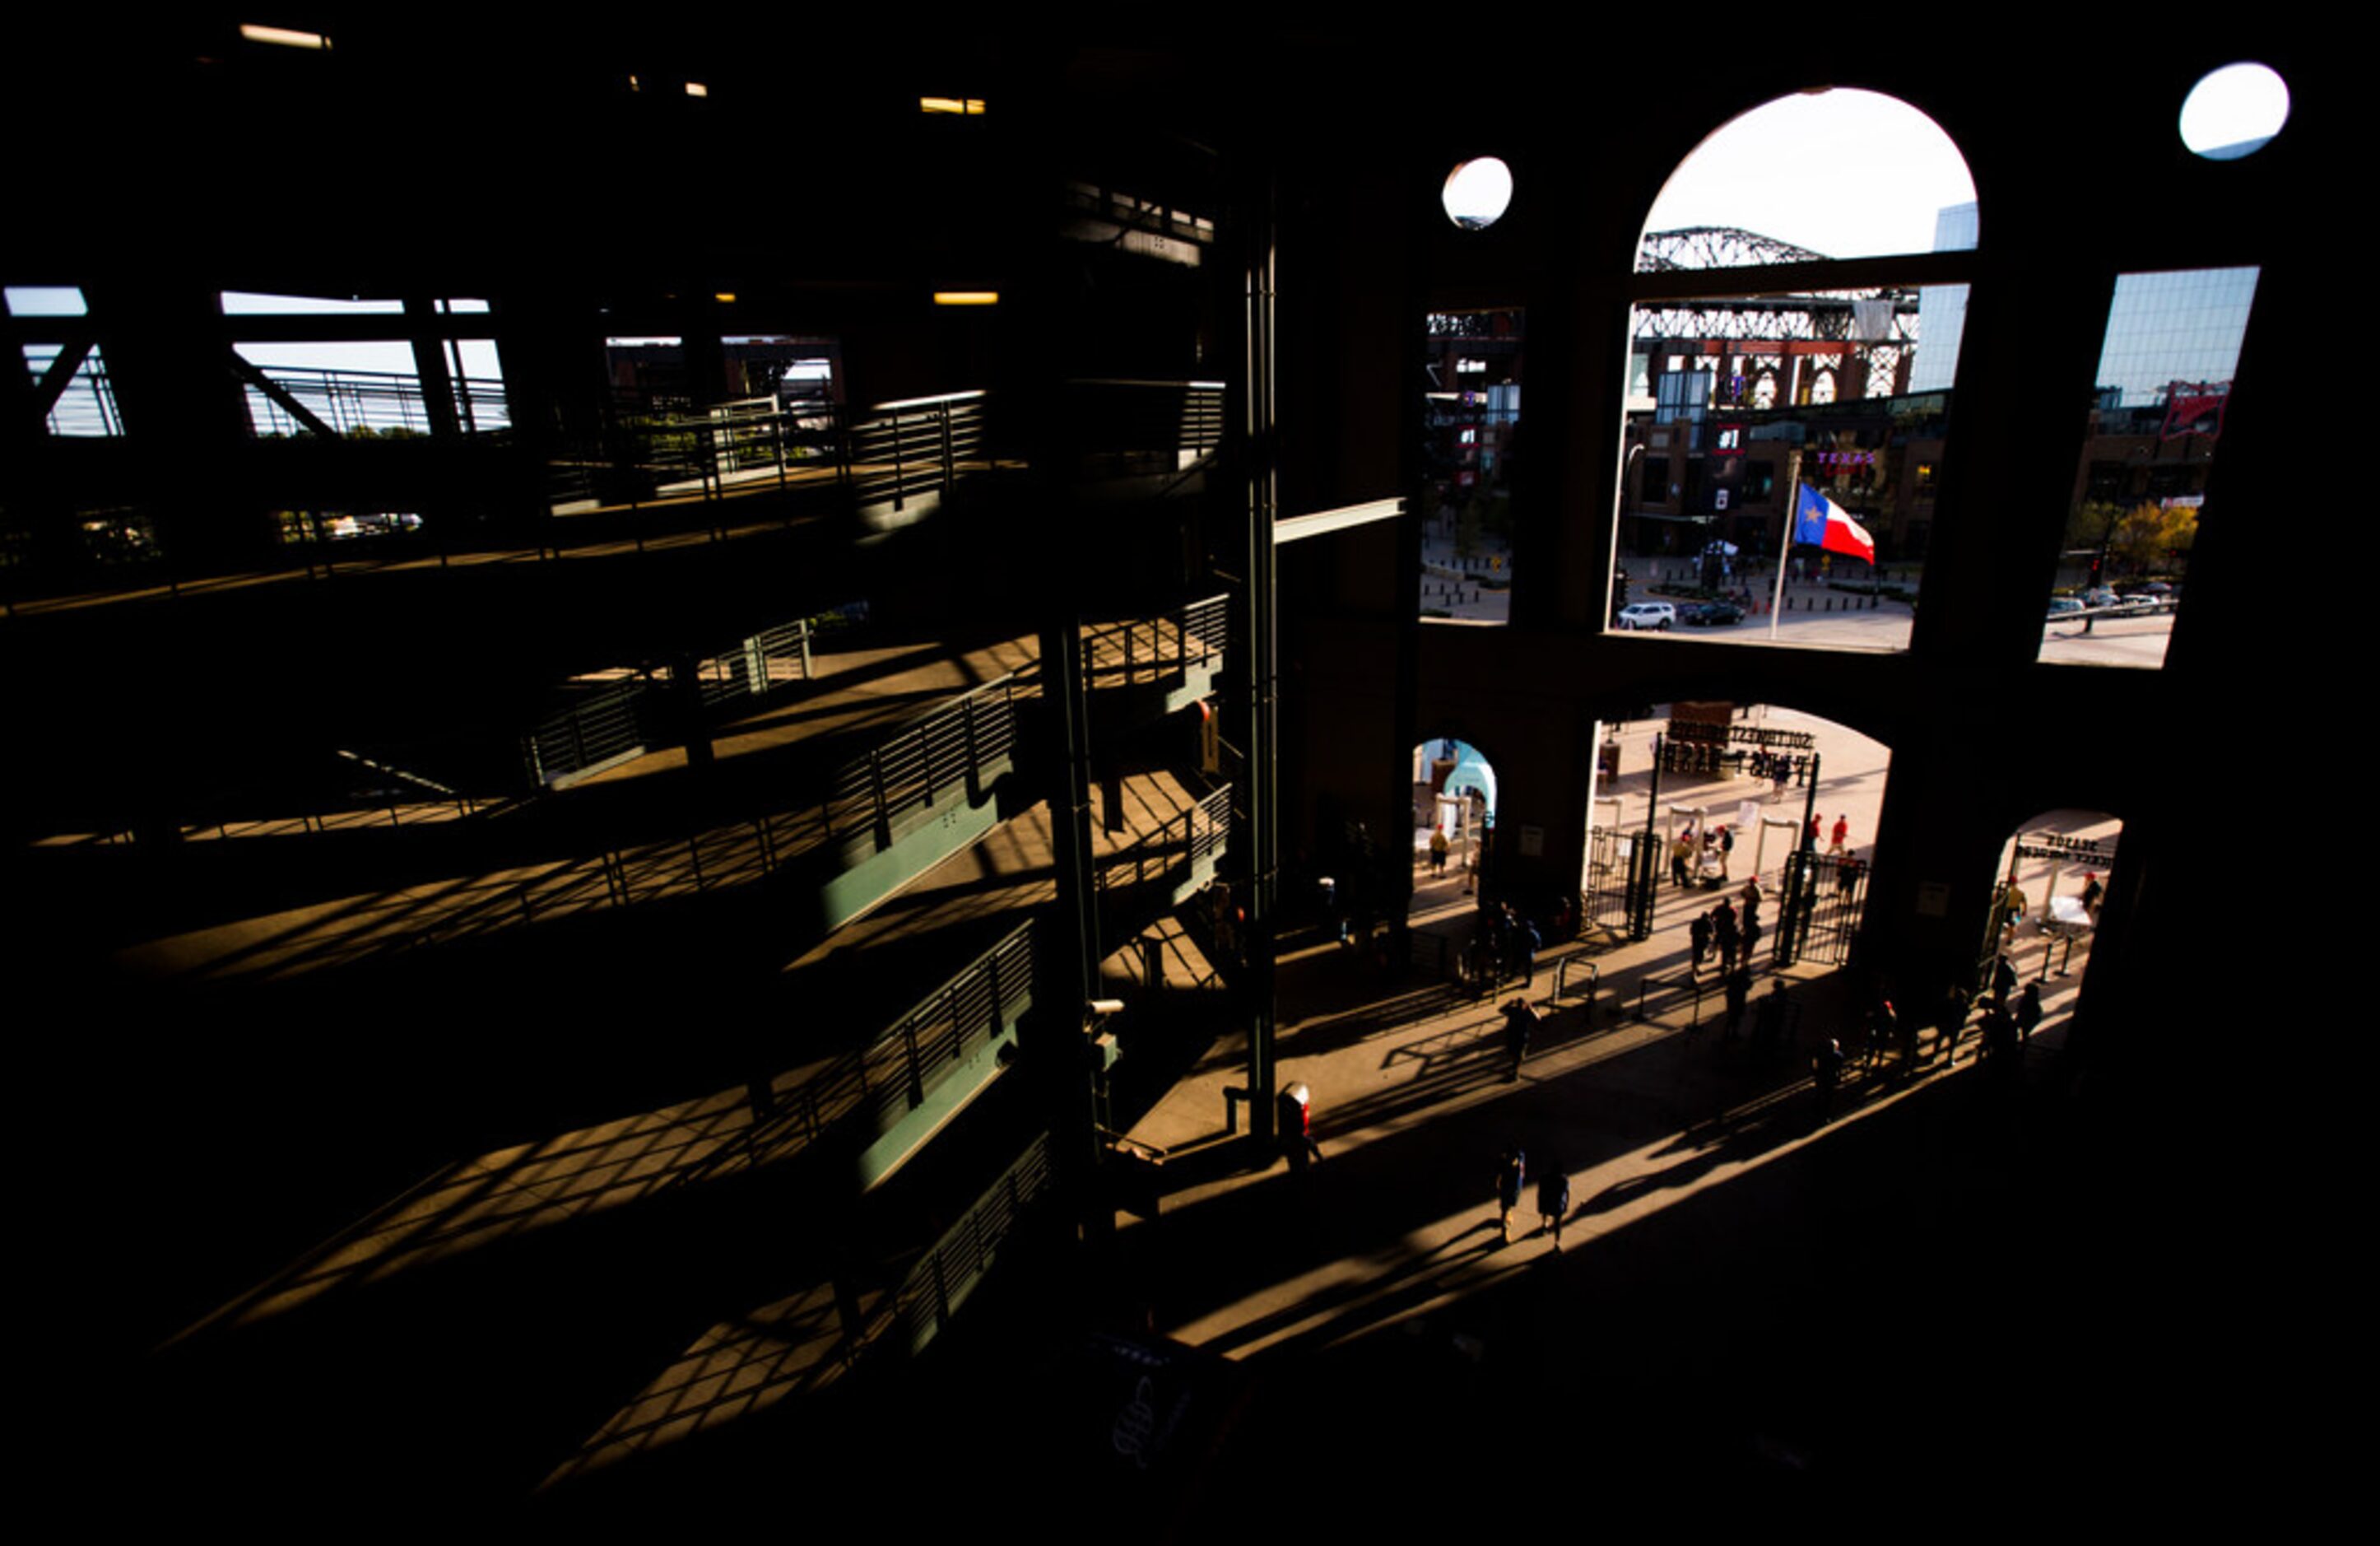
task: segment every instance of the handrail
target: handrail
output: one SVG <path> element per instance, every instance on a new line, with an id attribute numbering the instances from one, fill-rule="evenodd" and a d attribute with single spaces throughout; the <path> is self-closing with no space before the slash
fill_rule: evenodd
<path id="1" fill-rule="evenodd" d="M 266 366 L 252 366 L 253 370 L 341 435 L 397 430 L 426 435 L 434 430 L 428 385 L 415 373 Z M 504 382 L 498 379 L 451 377 L 451 407 L 467 433 L 504 429 L 511 426 Z M 249 394 L 249 414 L 259 434 L 295 434 L 309 430 L 281 404 L 251 383 Z"/>
<path id="2" fill-rule="evenodd" d="M 905 1274 L 894 1294 L 894 1315 L 905 1332 L 908 1349 L 914 1355 L 929 1344 L 990 1270 L 998 1246 L 1013 1232 L 1028 1205 L 1051 1187 L 1052 1175 L 1047 1135 L 1038 1137 Z"/>
<path id="3" fill-rule="evenodd" d="M 871 834 L 877 849 L 888 847 L 921 816 L 936 813 L 955 793 L 974 801 L 995 776 L 1011 767 L 1016 738 L 1014 714 L 1017 677 L 1013 672 L 926 712 L 841 767 L 832 780 L 824 809 L 828 834 L 834 839 L 850 839 Z"/>
<path id="4" fill-rule="evenodd" d="M 1094 870 L 1095 890 L 1109 891 L 1149 880 L 1151 860 L 1156 864 L 1155 878 L 1161 878 L 1214 856 L 1229 844 L 1232 822 L 1232 785 L 1223 785 L 1172 818 L 1127 849 L 1100 863 Z M 1128 864 L 1129 873 L 1119 872 Z"/>
<path id="5" fill-rule="evenodd" d="M 1129 685 L 1143 679 L 1161 681 L 1178 678 L 1191 669 L 1220 659 L 1228 642 L 1228 597 L 1220 594 L 1187 603 L 1166 615 L 1086 626 L 1082 638 L 1087 687 Z"/>
<path id="6" fill-rule="evenodd" d="M 864 1111 L 873 1133 L 887 1132 L 930 1096 L 952 1070 L 977 1053 L 1032 1004 L 1033 985 L 1032 924 L 1020 924 L 873 1037 L 866 1046 L 832 1057 L 794 1086 L 770 1090 L 770 1110 L 756 1115 L 747 1151 L 755 1162 L 781 1159 Z M 730 1150 L 686 1179 L 739 1158 Z"/>

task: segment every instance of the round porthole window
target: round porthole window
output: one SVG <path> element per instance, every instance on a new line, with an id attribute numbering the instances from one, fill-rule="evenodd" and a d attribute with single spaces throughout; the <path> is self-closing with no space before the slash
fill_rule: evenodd
<path id="1" fill-rule="evenodd" d="M 1460 228 L 1477 231 L 1491 225 L 1507 212 L 1513 191 L 1513 177 L 1508 165 L 1499 158 L 1489 156 L 1463 161 L 1448 175 L 1442 192 L 1442 203 L 1448 216 Z"/>
<path id="2" fill-rule="evenodd" d="M 2215 160 L 2230 160 L 2249 156 L 2277 136 L 2288 118 L 2290 104 L 2288 88 L 2277 72 L 2260 63 L 2240 62 L 2218 68 L 2203 77 L 2187 95 L 2180 115 L 2180 133 L 2186 146 L 2199 156 Z"/>

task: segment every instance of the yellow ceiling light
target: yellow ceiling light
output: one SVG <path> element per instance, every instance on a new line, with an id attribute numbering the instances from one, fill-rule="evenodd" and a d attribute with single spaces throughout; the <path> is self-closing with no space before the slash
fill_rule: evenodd
<path id="1" fill-rule="evenodd" d="M 986 106 L 983 99 L 921 96 L 919 100 L 920 111 L 929 114 L 979 116 L 985 114 Z"/>
<path id="2" fill-rule="evenodd" d="M 933 293 L 933 303 L 939 306 L 982 306 L 996 305 L 1000 299 L 997 290 L 939 290 Z"/>
<path id="3" fill-rule="evenodd" d="M 714 292 L 714 300 L 721 303 L 734 303 L 737 298 L 735 292 Z"/>
<path id="4" fill-rule="evenodd" d="M 685 83 L 684 91 L 687 96 L 700 98 L 709 96 L 707 84 L 689 80 Z"/>
<path id="5" fill-rule="evenodd" d="M 324 34 L 298 30 L 254 24 L 240 24 L 239 34 L 246 41 L 263 44 L 325 51 L 332 47 L 331 40 Z"/>

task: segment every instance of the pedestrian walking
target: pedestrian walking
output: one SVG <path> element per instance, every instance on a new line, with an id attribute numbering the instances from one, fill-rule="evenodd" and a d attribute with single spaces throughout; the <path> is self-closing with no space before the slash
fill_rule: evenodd
<path id="1" fill-rule="evenodd" d="M 2021 1042 L 2028 1045 L 2033 1032 L 2041 1023 L 2045 1016 L 2039 981 L 2026 983 L 2016 1010 L 2015 1018 Z"/>
<path id="2" fill-rule="evenodd" d="M 1698 972 L 1711 945 L 1713 930 L 1710 915 L 1696 913 L 1689 926 L 1691 950 L 1690 974 Z"/>
<path id="3" fill-rule="evenodd" d="M 1520 1202 L 1526 1172 L 1524 1152 L 1517 1147 L 1505 1151 L 1499 1161 L 1496 1181 L 1500 1232 L 1504 1242 L 1509 1243 L 1511 1214 Z"/>
<path id="4" fill-rule="evenodd" d="M 1953 1055 L 1970 1007 L 1968 994 L 1955 984 L 1947 990 L 1936 1019 L 1937 1037 L 1933 1052 L 1940 1056 L 1947 1067 Z"/>
<path id="5" fill-rule="evenodd" d="M 1839 814 L 1832 827 L 1828 852 L 1833 855 L 1839 855 L 1844 852 L 1847 845 L 1849 827 L 1847 816 Z"/>
<path id="6" fill-rule="evenodd" d="M 1714 943 L 1718 951 L 1722 972 L 1733 971 L 1740 943 L 1740 936 L 1732 903 L 1723 900 L 1710 913 Z"/>
<path id="7" fill-rule="evenodd" d="M 1887 1048 L 1900 1042 L 1900 1031 L 1897 1013 L 1889 999 L 1880 998 L 1871 1014 L 1866 1047 L 1866 1061 L 1869 1067 L 1880 1063 Z"/>
<path id="8" fill-rule="evenodd" d="M 1521 975 L 1524 990 L 1533 986 L 1536 954 L 1542 943 L 1539 932 L 1534 924 L 1512 914 L 1508 907 L 1506 937 L 1509 955 L 1507 965 L 1508 973 Z"/>
<path id="9" fill-rule="evenodd" d="M 1543 1016 L 1525 998 L 1516 998 L 1506 1003 L 1501 1011 L 1505 1019 L 1505 1042 L 1512 1060 L 1507 1082 L 1518 1078 L 1535 1031 Z"/>
<path id="10" fill-rule="evenodd" d="M 1433 829 L 1429 846 L 1431 870 L 1433 878 L 1442 875 L 1451 851 L 1450 841 L 1442 826 Z"/>
<path id="11" fill-rule="evenodd" d="M 1783 1043 L 1790 1004 L 1785 980 L 1780 977 L 1772 979 L 1771 992 L 1760 1001 L 1755 1025 L 1755 1046 L 1765 1053 L 1772 1053 Z"/>
<path id="12" fill-rule="evenodd" d="M 1724 978 L 1726 1010 L 1724 1023 L 1724 1035 L 1731 1041 L 1738 1036 L 1749 1003 L 1752 975 L 1747 963 Z"/>
<path id="13" fill-rule="evenodd" d="M 1994 997 L 2003 1004 L 2017 990 L 2018 975 L 2008 954 L 2001 951 L 1993 965 L 1991 977 Z"/>
<path id="14" fill-rule="evenodd" d="M 1560 1249 L 1562 1229 L 1571 1200 L 1570 1181 L 1566 1171 L 1557 1159 L 1548 1156 L 1541 1172 L 1537 1187 L 1537 1207 L 1540 1216 L 1540 1232 L 1550 1234 L 1556 1252 Z"/>
<path id="15" fill-rule="evenodd" d="M 2086 872 L 2086 883 L 2081 894 L 2081 904 L 2088 918 L 2095 923 L 2097 913 L 2104 898 L 2105 889 L 2095 872 Z"/>
<path id="16" fill-rule="evenodd" d="M 1720 856 L 1720 878 L 1723 884 L 1731 878 L 1730 871 L 1734 843 L 1731 826 L 1722 824 L 1718 829 L 1718 834 Z"/>
<path id="17" fill-rule="evenodd" d="M 1817 1120 L 1821 1125 L 1829 1118 L 1834 1092 L 1846 1059 L 1839 1040 L 1832 1036 L 1824 1040 L 1813 1053 L 1811 1065 L 1817 1106 Z"/>
<path id="18" fill-rule="evenodd" d="M 1763 929 L 1756 913 L 1747 908 L 1740 931 L 1740 955 L 1747 968 L 1753 962 L 1757 945 L 1762 936 Z"/>

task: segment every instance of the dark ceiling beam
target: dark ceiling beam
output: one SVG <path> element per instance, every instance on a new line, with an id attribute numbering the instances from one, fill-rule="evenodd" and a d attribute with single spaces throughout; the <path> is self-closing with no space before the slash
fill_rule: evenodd
<path id="1" fill-rule="evenodd" d="M 34 390 L 34 407 L 39 415 L 45 417 L 54 409 L 72 379 L 94 347 L 94 340 L 88 336 L 67 339 Z"/>
<path id="2" fill-rule="evenodd" d="M 338 438 L 337 432 L 326 424 L 256 366 L 233 351 L 227 351 L 233 373 L 248 384 L 262 393 L 302 426 L 315 433 L 333 439 Z"/>

